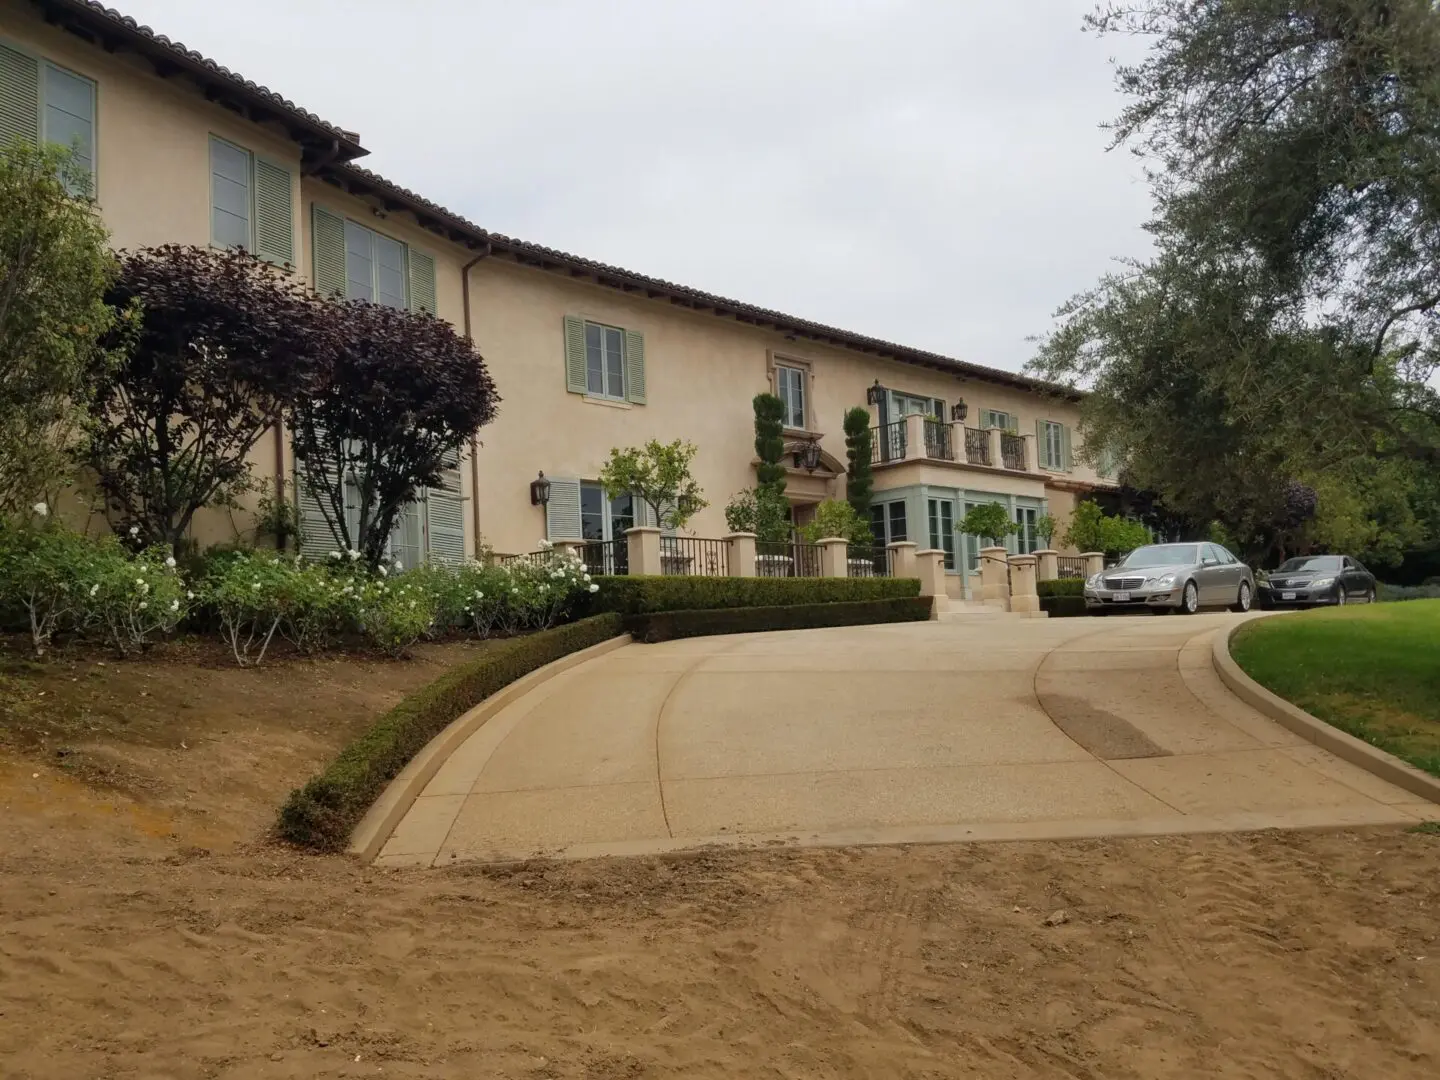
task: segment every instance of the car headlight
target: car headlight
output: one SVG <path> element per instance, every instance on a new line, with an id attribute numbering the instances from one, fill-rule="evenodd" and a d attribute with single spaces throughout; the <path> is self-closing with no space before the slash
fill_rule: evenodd
<path id="1" fill-rule="evenodd" d="M 1146 588 L 1161 589 L 1167 589 L 1173 586 L 1176 579 L 1176 575 L 1172 573 L 1163 575 L 1157 578 L 1148 579 L 1145 584 Z"/>
<path id="2" fill-rule="evenodd" d="M 1310 585 L 1311 588 L 1321 588 L 1333 585 L 1335 581 L 1335 577 L 1325 577 L 1313 580 Z"/>
<path id="3" fill-rule="evenodd" d="M 1096 574 L 1091 576 L 1085 583 L 1085 588 L 1090 589 L 1094 589 L 1099 587 L 1103 574 Z"/>

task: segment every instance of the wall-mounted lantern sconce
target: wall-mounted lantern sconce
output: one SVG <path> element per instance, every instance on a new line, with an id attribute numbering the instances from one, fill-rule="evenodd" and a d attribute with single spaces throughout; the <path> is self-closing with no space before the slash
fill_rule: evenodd
<path id="1" fill-rule="evenodd" d="M 797 467 L 802 467 L 813 474 L 820 464 L 821 452 L 817 441 L 811 440 L 800 445 L 795 449 L 794 459 Z"/>
<path id="2" fill-rule="evenodd" d="M 877 379 L 874 383 L 867 391 L 867 402 L 870 406 L 878 407 L 885 402 L 886 392 Z"/>
<path id="3" fill-rule="evenodd" d="M 951 420 L 964 423 L 968 415 L 968 406 L 964 399 L 960 398 L 951 406 Z"/>
<path id="4" fill-rule="evenodd" d="M 542 469 L 535 480 L 530 483 L 530 496 L 532 505 L 547 505 L 549 500 L 551 491 L 551 482 L 545 478 Z"/>

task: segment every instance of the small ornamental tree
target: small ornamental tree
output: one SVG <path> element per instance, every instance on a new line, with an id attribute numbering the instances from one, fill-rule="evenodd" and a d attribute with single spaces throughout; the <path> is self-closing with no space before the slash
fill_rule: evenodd
<path id="1" fill-rule="evenodd" d="M 1040 516 L 1035 523 L 1035 530 L 1047 549 L 1049 548 L 1055 535 L 1059 528 L 1059 524 L 1056 518 L 1047 513 Z"/>
<path id="2" fill-rule="evenodd" d="M 51 147 L 38 150 L 19 142 L 0 147 L 0 517 L 10 516 L 33 503 L 70 469 L 71 442 L 98 377 L 111 360 L 100 341 L 117 323 L 117 313 L 103 301 L 117 269 L 105 229 L 90 201 L 70 194 L 83 189 L 89 176 L 74 165 L 72 152 Z"/>
<path id="3" fill-rule="evenodd" d="M 844 538 L 852 545 L 870 547 L 875 543 L 868 519 L 860 516 L 848 501 L 828 499 L 817 504 L 812 520 L 797 531 L 808 544 L 832 537 Z"/>
<path id="4" fill-rule="evenodd" d="M 998 544 L 1003 542 L 1004 538 L 1017 532 L 1019 527 L 1010 517 L 1005 507 L 998 503 L 992 502 L 971 506 L 957 526 L 959 532 L 990 540 Z"/>
<path id="5" fill-rule="evenodd" d="M 400 512 L 426 487 L 440 485 L 442 465 L 495 416 L 499 398 L 482 356 L 447 323 L 431 315 L 358 301 L 318 300 L 308 312 L 306 335 L 318 363 L 315 389 L 296 400 L 291 415 L 300 491 L 316 502 L 331 534 L 329 538 L 303 538 L 362 553 L 372 567 L 381 564 Z"/>
<path id="6" fill-rule="evenodd" d="M 248 454 L 259 438 L 314 378 L 313 350 L 303 331 L 306 310 L 317 303 L 267 264 L 243 252 L 170 245 L 121 254 L 119 276 L 106 297 L 113 306 L 138 308 L 138 327 L 127 355 L 98 384 L 89 420 L 84 462 L 93 470 L 114 526 L 144 544 L 178 545 L 199 508 L 228 503 L 251 483 Z"/>
<path id="7" fill-rule="evenodd" d="M 857 405 L 846 412 L 843 423 L 846 443 L 847 469 L 846 497 L 848 502 L 860 518 L 868 522 L 872 497 L 873 481 L 872 460 L 873 440 L 869 410 Z"/>
<path id="8" fill-rule="evenodd" d="M 697 451 L 694 444 L 677 439 L 666 445 L 652 438 L 642 447 L 612 448 L 609 458 L 599 474 L 599 479 L 611 499 L 631 494 L 649 505 L 662 528 L 675 529 L 684 527 L 693 516 L 708 505 L 698 484 L 691 474 L 691 464 Z"/>
<path id="9" fill-rule="evenodd" d="M 783 425 L 784 405 L 778 396 L 762 392 L 754 397 L 752 403 L 754 412 L 755 450 L 760 462 L 756 469 L 759 487 L 767 490 L 775 496 L 783 496 L 786 485 L 786 473 L 781 461 L 784 455 Z"/>

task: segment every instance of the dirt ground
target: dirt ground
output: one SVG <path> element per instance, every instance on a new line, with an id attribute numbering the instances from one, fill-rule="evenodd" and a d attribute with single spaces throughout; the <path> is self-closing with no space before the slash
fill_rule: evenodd
<path id="1" fill-rule="evenodd" d="M 1240 1078 L 1430 1078 L 1440 1074 L 1440 835 L 1381 831 L 850 850 L 701 853 L 667 859 L 394 872 L 290 853 L 259 840 L 279 799 L 350 733 L 465 647 L 444 645 L 407 664 L 362 657 L 239 673 L 200 651 L 89 674 L 94 656 L 36 670 L 8 662 L 0 714 L 0 1078 L 537 1078 L 719 1077 Z"/>

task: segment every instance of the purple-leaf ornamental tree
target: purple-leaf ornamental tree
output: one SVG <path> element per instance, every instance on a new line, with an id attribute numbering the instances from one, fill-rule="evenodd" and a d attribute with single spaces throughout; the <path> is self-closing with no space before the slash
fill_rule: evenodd
<path id="1" fill-rule="evenodd" d="M 320 379 L 315 391 L 296 403 L 291 418 L 301 492 L 317 501 L 332 537 L 308 539 L 360 552 L 372 566 L 381 563 L 400 512 L 427 486 L 439 485 L 442 464 L 495 415 L 499 398 L 481 355 L 447 323 L 431 315 L 362 302 L 326 300 L 312 316 L 306 336 L 319 364 Z"/>
<path id="2" fill-rule="evenodd" d="M 94 472 L 114 527 L 138 530 L 138 543 L 179 544 L 198 508 L 230 503 L 250 482 L 249 451 L 312 380 L 315 367 L 303 335 L 307 311 L 320 303 L 272 266 L 242 252 L 168 245 L 120 254 L 119 276 L 105 298 L 115 309 L 138 305 L 139 325 L 134 337 L 110 342 L 124 358 L 101 378 L 90 412 L 82 459 Z"/>

